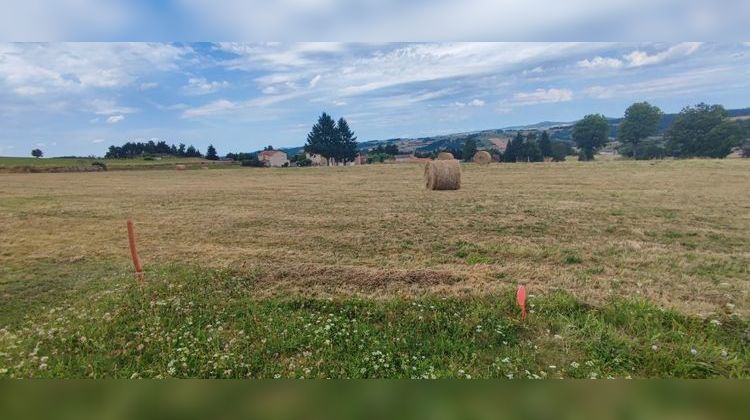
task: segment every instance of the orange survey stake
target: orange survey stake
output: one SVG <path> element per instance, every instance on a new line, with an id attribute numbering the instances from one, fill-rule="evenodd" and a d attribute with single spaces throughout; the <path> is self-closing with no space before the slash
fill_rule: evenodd
<path id="1" fill-rule="evenodd" d="M 136 245 L 135 235 L 133 222 L 131 220 L 127 220 L 127 225 L 129 244 L 131 255 L 135 270 L 135 275 L 136 279 L 142 282 L 144 279 L 144 275 L 141 264 L 138 254 L 137 250 Z"/>
<path id="2" fill-rule="evenodd" d="M 521 309 L 522 321 L 525 320 L 526 316 L 526 292 L 525 288 L 522 284 L 518 289 L 517 294 L 517 303 Z"/>

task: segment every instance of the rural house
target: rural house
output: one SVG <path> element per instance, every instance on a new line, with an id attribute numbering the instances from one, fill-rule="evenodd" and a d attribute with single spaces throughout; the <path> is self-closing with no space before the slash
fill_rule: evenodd
<path id="1" fill-rule="evenodd" d="M 267 150 L 259 153 L 258 158 L 265 166 L 274 167 L 279 167 L 288 166 L 289 162 L 286 152 L 275 150 Z"/>

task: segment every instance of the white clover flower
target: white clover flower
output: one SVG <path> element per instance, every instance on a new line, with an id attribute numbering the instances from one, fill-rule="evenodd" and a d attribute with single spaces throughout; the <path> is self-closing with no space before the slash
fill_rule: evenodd
<path id="1" fill-rule="evenodd" d="M 723 356 L 725 359 L 728 355 L 727 351 L 726 350 L 722 350 L 720 354 L 722 358 Z"/>
<path id="2" fill-rule="evenodd" d="M 697 355 L 698 352 L 697 351 L 695 348 L 691 348 L 690 352 L 693 356 Z"/>
<path id="3" fill-rule="evenodd" d="M 720 320 L 714 319 L 710 321 L 710 324 L 715 326 L 719 326 L 723 324 L 719 321 Z"/>
<path id="4" fill-rule="evenodd" d="M 660 348 L 656 345 L 652 345 L 651 348 L 654 351 L 658 351 L 659 349 Z"/>
<path id="5" fill-rule="evenodd" d="M 571 362 L 570 365 L 572 368 L 577 369 L 580 365 L 580 364 L 574 361 L 575 362 Z"/>

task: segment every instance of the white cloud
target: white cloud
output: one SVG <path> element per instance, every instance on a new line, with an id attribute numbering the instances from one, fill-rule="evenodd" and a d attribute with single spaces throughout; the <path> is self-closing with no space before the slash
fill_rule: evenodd
<path id="1" fill-rule="evenodd" d="M 96 139 L 92 140 L 93 145 L 94 144 L 97 144 L 105 142 L 105 140 L 103 139 Z"/>
<path id="2" fill-rule="evenodd" d="M 125 118 L 125 116 L 120 114 L 118 115 L 113 115 L 108 117 L 106 121 L 107 123 L 111 124 L 115 124 L 120 122 L 124 120 Z"/>
<path id="3" fill-rule="evenodd" d="M 637 98 L 641 100 L 655 97 L 698 92 L 711 86 L 715 92 L 716 80 L 724 80 L 720 87 L 726 90 L 744 90 L 750 87 L 750 79 L 739 79 L 740 81 L 730 82 L 737 69 L 729 66 L 727 67 L 718 67 L 688 71 L 654 79 L 640 81 L 629 83 L 621 83 L 604 86 L 596 85 L 584 89 L 584 93 L 588 96 L 597 99 L 622 98 Z"/>
<path id="4" fill-rule="evenodd" d="M 663 51 L 653 54 L 649 54 L 641 50 L 637 50 L 625 55 L 624 57 L 629 67 L 639 67 L 649 65 L 657 64 L 667 60 L 691 55 L 692 54 L 699 49 L 702 43 L 698 42 L 685 42 L 673 46 Z"/>
<path id="5" fill-rule="evenodd" d="M 549 89 L 537 89 L 531 92 L 520 92 L 513 95 L 512 103 L 516 105 L 529 105 L 549 103 L 554 103 L 571 101 L 573 98 L 573 92 L 568 89 L 563 89 L 551 88 Z"/>
<path id="6" fill-rule="evenodd" d="M 608 68 L 615 69 L 619 68 L 623 66 L 623 61 L 615 58 L 597 56 L 589 60 L 590 59 L 586 59 L 576 62 L 578 67 L 586 69 L 606 69 Z"/>
<path id="7" fill-rule="evenodd" d="M 319 74 L 310 80 L 309 85 L 312 89 L 313 88 L 317 85 L 321 78 L 321 75 Z"/>
<path id="8" fill-rule="evenodd" d="M 43 87 L 35 86 L 20 86 L 12 90 L 16 93 L 21 96 L 32 96 L 41 94 L 47 91 Z"/>
<path id="9" fill-rule="evenodd" d="M 209 81 L 205 78 L 200 77 L 198 78 L 191 78 L 188 80 L 188 84 L 183 87 L 184 91 L 188 94 L 193 95 L 203 95 L 212 93 L 217 91 L 230 85 L 227 81 Z"/>
<path id="10" fill-rule="evenodd" d="M 160 43 L 8 43 L 0 45 L 0 79 L 20 95 L 47 93 L 47 94 L 68 95 L 72 93 L 82 93 L 94 89 L 109 89 L 127 86 L 141 75 L 159 71 L 177 70 L 179 62 L 192 52 L 192 48 Z"/>
<path id="11" fill-rule="evenodd" d="M 142 82 L 139 88 L 140 91 L 143 91 L 155 88 L 159 86 L 160 85 L 156 82 L 144 82 L 143 84 Z"/>
<path id="12" fill-rule="evenodd" d="M 460 108 L 467 107 L 482 107 L 485 105 L 485 101 L 484 101 L 480 99 L 476 98 L 467 103 L 463 102 L 457 101 L 453 103 L 454 106 Z"/>
<path id="13" fill-rule="evenodd" d="M 239 107 L 239 104 L 225 99 L 220 99 L 198 107 L 186 109 L 182 114 L 182 118 L 190 118 L 201 117 L 225 112 Z"/>
<path id="14" fill-rule="evenodd" d="M 230 69 L 253 72 L 266 71 L 265 75 L 256 79 L 260 89 L 269 95 L 297 90 L 303 80 L 309 85 L 318 85 L 318 76 L 325 75 L 325 92 L 329 101 L 412 83 L 429 82 L 448 79 L 507 74 L 525 68 L 534 68 L 545 62 L 566 58 L 569 54 L 605 49 L 605 44 L 547 43 L 442 43 L 369 45 L 353 44 L 264 44 L 220 44 L 216 47 L 239 56 L 222 64 Z"/>
<path id="15" fill-rule="evenodd" d="M 127 114 L 133 113 L 138 111 L 138 109 L 117 104 L 115 101 L 109 100 L 100 99 L 96 99 L 89 102 L 89 107 L 95 114 L 100 115 Z"/>
<path id="16" fill-rule="evenodd" d="M 544 70 L 541 66 L 537 66 L 531 69 L 524 70 L 522 73 L 524 76 L 527 75 L 536 75 L 540 74 L 544 72 Z"/>

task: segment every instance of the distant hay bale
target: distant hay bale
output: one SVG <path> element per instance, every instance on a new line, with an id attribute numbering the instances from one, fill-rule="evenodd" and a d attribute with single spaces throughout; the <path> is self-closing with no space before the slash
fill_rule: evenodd
<path id="1" fill-rule="evenodd" d="M 438 154 L 437 159 L 438 160 L 453 160 L 454 158 L 453 154 L 449 152 L 442 152 Z"/>
<path id="2" fill-rule="evenodd" d="M 175 169 L 181 171 L 181 170 L 185 170 L 186 169 L 186 165 L 181 164 L 177 164 L 176 166 L 175 164 Z"/>
<path id="3" fill-rule="evenodd" d="M 459 160 L 452 160 L 437 160 L 426 163 L 424 174 L 425 182 L 427 190 L 459 190 L 461 182 L 461 172 Z"/>
<path id="4" fill-rule="evenodd" d="M 488 163 L 492 162 L 492 157 L 489 152 L 482 150 L 483 151 L 479 151 L 474 155 L 473 160 L 476 163 L 485 165 L 486 164 L 490 164 Z"/>

